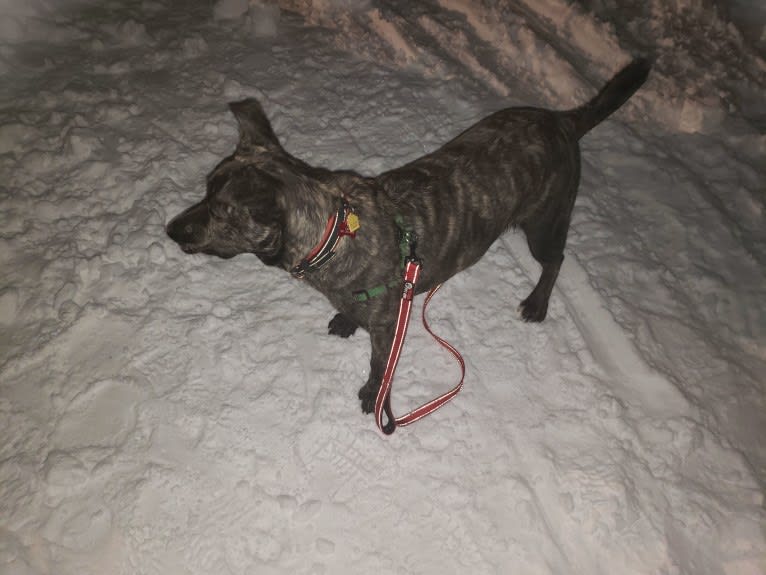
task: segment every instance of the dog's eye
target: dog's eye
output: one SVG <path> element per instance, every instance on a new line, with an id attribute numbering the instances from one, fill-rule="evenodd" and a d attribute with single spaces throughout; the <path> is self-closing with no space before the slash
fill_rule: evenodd
<path id="1" fill-rule="evenodd" d="M 213 216 L 219 218 L 225 218 L 233 216 L 236 212 L 236 208 L 230 204 L 220 203 L 216 203 L 211 205 L 210 209 Z"/>

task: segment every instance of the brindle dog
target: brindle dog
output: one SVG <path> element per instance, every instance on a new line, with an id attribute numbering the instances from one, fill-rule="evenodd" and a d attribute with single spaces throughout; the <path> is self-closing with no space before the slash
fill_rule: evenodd
<path id="1" fill-rule="evenodd" d="M 221 161 L 208 176 L 206 197 L 171 220 L 166 233 L 187 253 L 203 253 L 225 258 L 252 252 L 266 264 L 292 270 L 321 240 L 329 219 L 344 198 L 361 223 L 355 238 L 345 237 L 338 245 L 335 255 L 325 266 L 305 274 L 305 281 L 326 296 L 339 313 L 329 322 L 329 332 L 346 338 L 360 326 L 370 332 L 372 348 L 369 381 L 358 390 L 364 412 L 372 412 L 392 340 L 401 288 L 396 286 L 362 302 L 351 295 L 356 291 L 391 284 L 401 273 L 401 221 L 418 236 L 417 253 L 424 263 L 416 292 L 423 293 L 477 262 L 497 238 L 514 225 L 523 229 L 533 257 L 543 266 L 540 280 L 518 309 L 523 320 L 538 322 L 545 318 L 551 293 L 559 271 L 580 175 L 579 138 L 620 107 L 645 82 L 651 66 L 647 60 L 637 59 L 620 71 L 591 101 L 573 110 L 555 111 L 529 107 L 506 108 L 485 118 L 437 150 L 410 163 L 374 177 L 364 177 L 352 171 L 334 171 L 310 166 L 283 149 L 259 103 L 252 98 L 229 105 L 239 124 L 239 142 L 234 153 Z"/>

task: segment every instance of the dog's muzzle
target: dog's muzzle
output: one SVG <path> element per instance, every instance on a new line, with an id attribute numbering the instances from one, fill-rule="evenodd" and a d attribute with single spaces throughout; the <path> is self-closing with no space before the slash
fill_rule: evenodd
<path id="1" fill-rule="evenodd" d="M 176 242 L 186 253 L 195 253 L 195 247 L 204 244 L 207 238 L 208 228 L 210 221 L 210 214 L 204 201 L 190 207 L 176 216 L 167 224 L 166 229 L 168 236 Z"/>

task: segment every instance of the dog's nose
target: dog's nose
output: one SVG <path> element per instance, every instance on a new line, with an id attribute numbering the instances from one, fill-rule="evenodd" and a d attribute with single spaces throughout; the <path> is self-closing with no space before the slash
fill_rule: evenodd
<path id="1" fill-rule="evenodd" d="M 180 244 L 194 243 L 193 239 L 195 235 L 194 224 L 184 221 L 180 218 L 175 218 L 169 222 L 166 227 L 166 232 L 171 239 Z"/>
<path id="2" fill-rule="evenodd" d="M 194 245 L 204 242 L 209 221 L 209 215 L 206 204 L 201 202 L 189 208 L 176 216 L 167 224 L 166 229 L 168 236 L 176 242 L 183 245 Z"/>

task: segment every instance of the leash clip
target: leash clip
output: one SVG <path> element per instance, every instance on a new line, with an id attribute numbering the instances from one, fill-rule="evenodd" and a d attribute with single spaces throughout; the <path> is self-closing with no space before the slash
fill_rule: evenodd
<path id="1" fill-rule="evenodd" d="M 418 264 L 422 269 L 422 262 L 416 254 L 416 249 L 418 241 L 417 233 L 411 230 L 407 230 L 403 232 L 403 240 L 406 241 L 409 247 L 409 254 L 405 258 L 405 263 L 410 263 Z"/>

